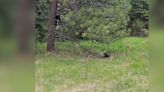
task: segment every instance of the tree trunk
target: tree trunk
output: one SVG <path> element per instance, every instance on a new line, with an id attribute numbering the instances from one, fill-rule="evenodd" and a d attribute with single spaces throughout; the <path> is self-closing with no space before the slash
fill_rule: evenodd
<path id="1" fill-rule="evenodd" d="M 18 19 L 18 27 L 17 25 L 18 29 L 18 46 L 19 54 L 22 54 L 27 55 L 32 54 L 32 40 L 33 40 L 32 38 L 33 34 L 32 34 L 34 30 L 34 19 L 33 15 L 34 11 L 33 7 L 34 9 L 33 2 L 34 4 L 33 0 L 19 0 L 19 4 L 18 8 L 19 6 Z"/>
<path id="2" fill-rule="evenodd" d="M 55 17 L 57 14 L 57 7 L 58 3 L 57 0 L 53 0 L 51 5 L 50 16 L 48 22 L 48 32 L 47 45 L 47 51 L 50 52 L 54 52 L 55 50 L 55 27 L 56 29 L 55 21 L 56 21 Z"/>

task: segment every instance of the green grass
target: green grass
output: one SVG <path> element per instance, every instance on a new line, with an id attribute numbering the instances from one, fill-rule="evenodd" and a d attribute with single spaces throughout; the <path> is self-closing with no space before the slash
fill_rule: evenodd
<path id="1" fill-rule="evenodd" d="M 115 42 L 109 46 L 108 51 L 112 53 L 113 52 L 117 52 L 120 54 L 115 54 L 111 56 L 111 58 L 104 59 L 106 58 L 93 57 L 87 58 L 74 55 L 70 56 L 71 55 L 47 55 L 40 55 L 37 57 L 36 66 L 36 73 L 37 87 L 36 85 L 37 92 L 148 92 L 148 84 L 149 86 L 148 77 L 148 43 L 148 39 L 142 38 L 134 38 L 130 37 L 132 38 L 127 38 Z M 104 49 L 106 49 L 105 47 L 100 44 L 92 44 L 98 52 Z M 89 42 L 81 42 L 82 45 L 87 47 L 88 43 Z M 68 48 L 66 47 L 61 47 L 66 49 Z"/>
<path id="2" fill-rule="evenodd" d="M 75 55 L 80 54 L 78 55 L 85 53 L 89 51 L 99 54 L 99 53 L 104 51 L 108 53 L 112 53 L 117 52 L 117 53 L 126 52 L 128 48 L 129 49 L 133 50 L 138 48 L 139 50 L 144 49 L 149 47 L 147 46 L 142 47 L 144 46 L 142 46 L 145 42 L 144 38 L 140 38 L 130 37 L 131 38 L 127 38 L 119 40 L 116 41 L 111 44 L 102 43 L 87 41 L 81 41 L 77 43 L 67 42 L 59 42 L 55 43 L 58 45 L 56 45 L 57 49 L 58 52 L 62 52 L 63 53 L 68 52 L 72 51 L 70 52 L 77 54 Z M 39 55 L 45 54 L 46 52 L 46 44 L 37 43 L 36 48 L 36 53 Z"/>

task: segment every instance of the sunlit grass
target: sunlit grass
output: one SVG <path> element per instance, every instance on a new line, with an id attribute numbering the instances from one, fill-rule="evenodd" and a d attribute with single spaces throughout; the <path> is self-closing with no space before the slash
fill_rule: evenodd
<path id="1" fill-rule="evenodd" d="M 148 78 L 148 49 L 147 38 L 127 38 L 122 40 L 121 40 L 112 44 L 110 48 L 112 51 L 112 48 L 115 52 L 119 52 L 121 54 L 114 55 L 109 58 L 98 58 L 100 57 L 90 58 L 82 57 L 74 55 L 70 56 L 71 55 L 42 55 L 37 57 L 36 66 L 36 71 L 37 87 L 36 85 L 37 92 L 148 92 L 148 83 L 149 85 Z"/>

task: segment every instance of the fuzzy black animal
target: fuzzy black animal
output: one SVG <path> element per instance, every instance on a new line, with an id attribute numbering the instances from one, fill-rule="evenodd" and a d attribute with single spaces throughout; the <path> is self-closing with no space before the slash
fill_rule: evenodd
<path id="1" fill-rule="evenodd" d="M 104 51 L 105 52 L 100 53 L 101 56 L 105 58 L 109 58 L 110 56 L 110 54 L 109 54 Z"/>
<path id="2" fill-rule="evenodd" d="M 57 26 L 61 20 L 60 15 L 56 15 L 55 18 L 55 25 Z"/>
<path id="3" fill-rule="evenodd" d="M 103 57 L 107 58 L 111 56 L 110 55 L 106 53 L 103 53 Z"/>

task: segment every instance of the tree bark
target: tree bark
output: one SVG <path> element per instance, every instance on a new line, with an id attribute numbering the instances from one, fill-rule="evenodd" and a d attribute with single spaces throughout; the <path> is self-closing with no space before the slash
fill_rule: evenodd
<path id="1" fill-rule="evenodd" d="M 55 17 L 57 14 L 57 12 L 58 0 L 53 0 L 51 6 L 50 14 L 48 22 L 48 31 L 47 46 L 47 51 L 50 52 L 54 52 L 55 50 L 55 29 L 56 31 L 55 27 L 56 29 L 55 21 L 56 21 Z"/>
<path id="2" fill-rule="evenodd" d="M 18 53 L 21 54 L 28 55 L 32 54 L 32 46 L 33 34 L 32 34 L 34 31 L 35 26 L 34 25 L 34 19 L 33 15 L 34 11 L 33 7 L 34 9 L 33 2 L 34 4 L 33 0 L 19 0 L 19 5 L 18 3 L 19 7 L 18 5 L 19 8 L 18 13 L 18 27 L 17 25 L 18 31 Z"/>

